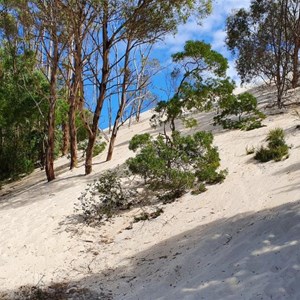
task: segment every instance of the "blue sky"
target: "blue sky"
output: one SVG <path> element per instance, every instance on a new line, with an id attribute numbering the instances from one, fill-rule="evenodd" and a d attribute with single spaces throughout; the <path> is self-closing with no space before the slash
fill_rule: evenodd
<path id="1" fill-rule="evenodd" d="M 180 25 L 176 34 L 170 34 L 165 37 L 163 41 L 155 45 L 155 50 L 153 53 L 152 57 L 157 59 L 165 66 L 171 63 L 171 56 L 172 54 L 183 50 L 184 45 L 187 40 L 203 40 L 206 42 L 211 44 L 213 49 L 217 51 L 227 58 L 229 63 L 229 68 L 226 74 L 230 77 L 238 84 L 239 83 L 239 79 L 235 70 L 234 63 L 234 59 L 231 54 L 227 49 L 225 43 L 226 34 L 225 29 L 226 17 L 233 11 L 242 8 L 248 8 L 251 0 L 213 0 L 213 10 L 211 15 L 201 21 L 202 25 L 197 24 L 197 20 L 189 20 L 186 24 Z M 165 74 L 160 74 L 154 80 L 154 93 L 159 96 L 159 100 L 166 100 L 166 94 L 160 91 L 159 88 L 164 89 L 163 85 L 165 85 Z M 100 123 L 100 127 L 105 128 L 108 126 L 107 111 L 107 106 L 105 105 L 101 116 Z M 118 105 L 113 105 L 113 110 L 115 113 Z"/>
<path id="2" fill-rule="evenodd" d="M 226 49 L 225 42 L 226 35 L 225 28 L 226 17 L 233 11 L 242 8 L 248 8 L 250 4 L 250 0 L 213 0 L 213 11 L 211 15 L 202 20 L 202 24 L 201 26 L 197 24 L 197 20 L 190 20 L 185 24 L 179 26 L 177 34 L 173 35 L 169 35 L 165 37 L 164 41 L 157 45 L 157 52 L 161 61 L 165 61 L 170 59 L 171 54 L 182 50 L 186 40 L 203 40 L 206 42 L 211 44 L 213 49 L 219 52 L 229 60 L 229 65 L 230 67 L 227 74 L 229 76 L 238 82 L 239 80 L 234 67 L 234 61 L 230 52 Z M 158 51 L 162 51 L 160 56 Z"/>

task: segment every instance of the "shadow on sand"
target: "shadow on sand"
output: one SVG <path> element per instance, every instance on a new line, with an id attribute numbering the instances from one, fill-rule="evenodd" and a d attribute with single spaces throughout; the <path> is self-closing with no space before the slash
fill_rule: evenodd
<path id="1" fill-rule="evenodd" d="M 299 250 L 300 234 L 300 201 L 257 212 L 253 212 L 237 215 L 230 218 L 217 220 L 208 224 L 202 225 L 163 241 L 131 257 L 127 257 L 125 266 L 116 265 L 114 269 L 105 270 L 101 273 L 96 273 L 97 267 L 101 262 L 96 259 L 91 267 L 91 274 L 79 281 L 66 283 L 68 287 L 91 287 L 88 294 L 82 294 L 78 299 L 128 299 L 132 300 L 137 299 L 147 300 L 158 299 L 206 299 L 210 300 L 247 299 L 299 299 L 300 265 L 300 254 Z M 6 290 L 6 294 L 19 292 Z M 10 297 L 0 299 L 19 299 Z M 58 299 L 71 299 L 66 297 Z"/>

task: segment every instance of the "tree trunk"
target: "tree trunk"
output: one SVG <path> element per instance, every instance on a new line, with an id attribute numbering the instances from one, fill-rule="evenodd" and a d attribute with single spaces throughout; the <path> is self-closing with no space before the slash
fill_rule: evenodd
<path id="1" fill-rule="evenodd" d="M 78 163 L 77 142 L 76 114 L 76 110 L 79 109 L 81 112 L 83 108 L 83 97 L 82 92 L 83 94 L 82 71 L 82 52 L 81 29 L 80 25 L 76 30 L 73 40 L 71 44 L 72 58 L 74 70 L 74 73 L 71 79 L 71 85 L 69 103 L 69 116 L 70 138 L 70 155 L 71 153 L 70 169 L 76 168 Z M 73 42 L 76 45 L 73 48 Z"/>
<path id="2" fill-rule="evenodd" d="M 121 99 L 120 104 L 117 115 L 115 119 L 114 125 L 111 136 L 108 153 L 106 160 L 107 161 L 111 161 L 115 143 L 119 127 L 119 124 L 123 115 L 126 104 L 126 98 L 128 83 L 130 73 L 128 68 L 129 64 L 130 53 L 131 47 L 131 40 L 129 39 L 127 43 L 127 44 L 124 61 L 124 73 L 122 85 Z"/>
<path id="3" fill-rule="evenodd" d="M 96 135 L 91 134 L 90 136 L 89 134 L 88 146 L 87 144 L 86 154 L 85 167 L 85 171 L 86 175 L 90 174 L 92 171 L 92 166 L 93 150 L 96 138 Z"/>
<path id="4" fill-rule="evenodd" d="M 57 96 L 56 91 L 57 81 L 57 77 L 59 58 L 59 53 L 58 36 L 54 30 L 51 37 L 53 50 L 53 54 L 51 58 L 50 90 L 49 108 L 48 117 L 48 122 L 47 145 L 45 163 L 45 169 L 48 182 L 49 182 L 55 179 L 54 166 L 54 159 L 55 137 L 55 112 Z"/>
<path id="5" fill-rule="evenodd" d="M 123 107 L 120 107 L 115 120 L 114 125 L 111 136 L 109 146 L 108 152 L 107 156 L 106 161 L 110 161 L 112 158 L 115 143 L 119 127 L 119 123 L 122 117 L 123 111 L 124 110 Z"/>
<path id="6" fill-rule="evenodd" d="M 98 125 L 104 101 L 106 97 L 107 90 L 107 86 L 109 75 L 110 68 L 109 65 L 109 56 L 111 45 L 111 41 L 109 41 L 108 32 L 108 3 L 106 0 L 103 5 L 104 12 L 103 19 L 102 33 L 103 45 L 103 52 L 102 56 L 103 58 L 101 75 L 101 82 L 99 90 L 100 90 L 99 96 L 97 100 L 96 108 L 95 108 L 91 130 L 88 131 L 89 135 L 88 145 L 87 147 L 85 165 L 85 174 L 87 175 L 92 172 L 92 166 L 93 150 L 97 135 L 98 131 Z"/>
<path id="7" fill-rule="evenodd" d="M 47 139 L 46 160 L 45 167 L 47 179 L 48 181 L 49 182 L 55 179 L 54 166 L 54 155 L 55 139 L 54 141 L 55 135 L 55 117 L 56 95 L 56 86 L 57 64 L 54 61 L 53 64 L 54 65 L 52 69 L 51 73 L 50 90 L 50 103 L 48 115 L 48 135 Z M 54 52 L 58 52 L 55 49 Z M 56 56 L 54 53 L 54 57 Z"/>
<path id="8" fill-rule="evenodd" d="M 138 103 L 138 105 L 136 113 L 136 121 L 137 123 L 140 122 L 140 118 L 142 107 L 143 101 L 141 98 Z"/>

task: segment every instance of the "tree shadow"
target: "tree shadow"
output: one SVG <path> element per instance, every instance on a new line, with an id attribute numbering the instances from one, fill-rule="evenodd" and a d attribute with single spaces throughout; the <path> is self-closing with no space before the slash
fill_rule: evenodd
<path id="1" fill-rule="evenodd" d="M 275 172 L 274 175 L 282 175 L 286 173 L 290 173 L 299 172 L 300 174 L 300 162 L 293 164 L 281 169 Z"/>
<path id="2" fill-rule="evenodd" d="M 101 259 L 95 259 L 90 267 L 91 274 L 78 281 L 68 282 L 68 286 L 89 287 L 95 295 L 107 290 L 113 291 L 114 299 L 147 299 L 204 299 L 213 300 L 220 299 L 224 300 L 235 299 L 300 299 L 300 293 L 299 283 L 300 277 L 300 256 L 299 252 L 300 234 L 300 201 L 292 203 L 286 204 L 266 210 L 235 215 L 229 218 L 220 219 L 207 224 L 201 225 L 153 245 L 149 248 L 134 255 L 121 259 L 122 263 L 111 269 L 107 269 L 97 274 L 97 266 L 103 263 Z M 133 228 L 130 238 L 135 238 L 136 232 Z M 146 242 L 141 239 L 140 243 Z"/>

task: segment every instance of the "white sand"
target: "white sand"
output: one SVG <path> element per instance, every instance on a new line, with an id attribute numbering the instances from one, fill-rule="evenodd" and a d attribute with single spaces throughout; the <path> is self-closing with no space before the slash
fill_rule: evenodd
<path id="1" fill-rule="evenodd" d="M 223 131 L 215 128 L 215 143 L 219 148 L 223 168 L 227 168 L 229 173 L 223 184 L 212 186 L 203 194 L 196 196 L 186 195 L 174 203 L 165 206 L 163 214 L 155 220 L 135 223 L 132 230 L 124 230 L 132 219 L 133 211 L 117 217 L 100 228 L 90 228 L 78 223 L 74 217 L 73 206 L 84 189 L 101 171 L 121 164 L 132 154 L 128 150 L 128 141 L 135 133 L 156 132 L 149 128 L 148 118 L 150 113 L 144 114 L 142 122 L 129 128 L 124 127 L 120 133 L 112 162 L 104 163 L 105 153 L 94 160 L 94 173 L 89 176 L 83 176 L 83 165 L 73 171 L 62 172 L 52 183 L 46 183 L 44 172 L 38 171 L 13 186 L 14 190 L 8 195 L 0 197 L 0 291 L 14 291 L 22 285 L 47 285 L 53 282 L 70 282 L 71 286 L 90 288 L 96 292 L 111 290 L 114 299 L 223 299 L 300 299 L 300 131 L 294 128 L 300 122 L 292 113 L 270 116 L 264 121 L 265 127 L 248 132 L 236 131 Z M 258 163 L 245 153 L 246 147 L 259 146 L 264 140 L 268 131 L 277 126 L 285 129 L 287 142 L 292 145 L 289 159 L 279 162 Z M 211 128 L 208 115 L 200 115 L 201 128 Z M 260 95 L 266 99 L 266 93 L 260 91 Z M 1 193 L 7 192 L 8 186 Z"/>

